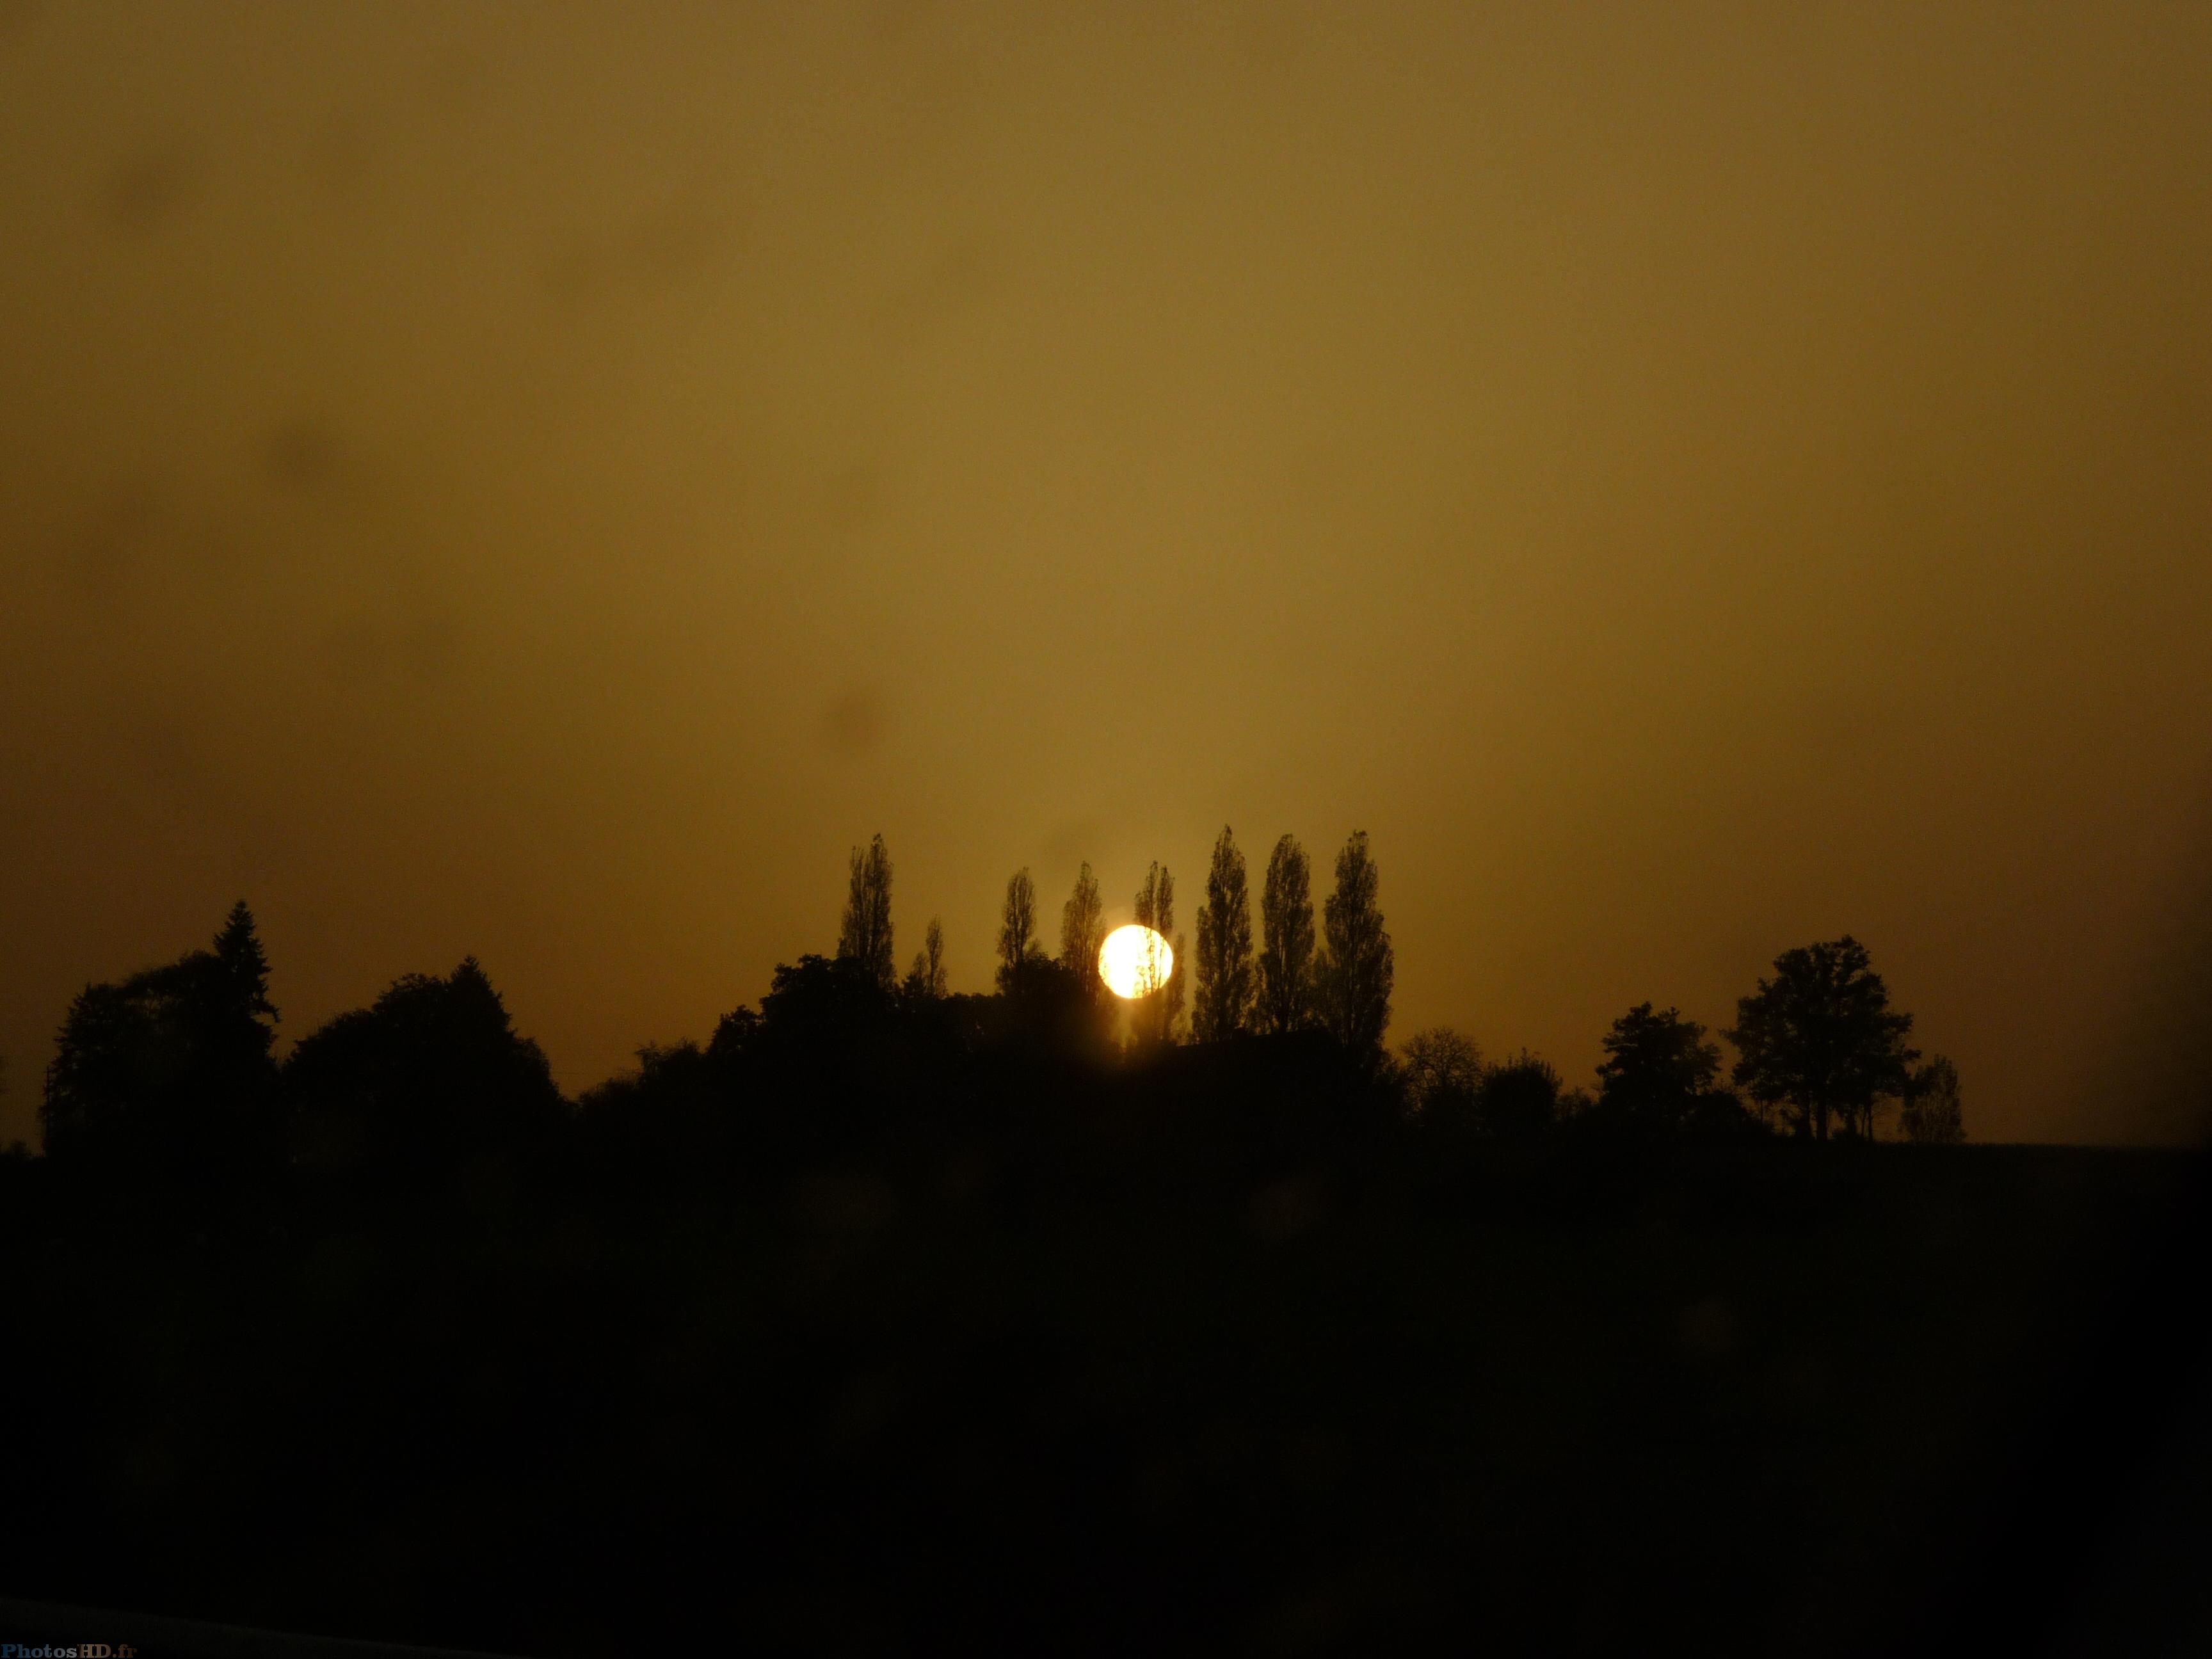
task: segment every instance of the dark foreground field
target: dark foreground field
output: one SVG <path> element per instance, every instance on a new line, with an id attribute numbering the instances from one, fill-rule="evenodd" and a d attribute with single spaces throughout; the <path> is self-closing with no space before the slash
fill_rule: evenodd
<path id="1" fill-rule="evenodd" d="M 1644 1650 L 1662 1644 L 1781 1652 L 1898 1651 L 1992 1636 L 2016 1650 L 2051 1641 L 2137 1509 L 2135 1469 L 2156 1460 L 2203 1314 L 2196 1160 L 2181 1155 L 2026 1148 L 1440 1144 L 1370 1127 L 1216 1121 L 1170 1090 L 1149 1106 L 1135 1092 L 863 1151 L 675 1163 L 633 1145 L 377 1186 L 299 1179 L 222 1199 L 129 1192 L 41 1161 L 0 1166 L 0 1288 L 6 1307 L 0 1594 L 296 1630 L 551 1655 L 718 1650 L 837 1653 Z"/>

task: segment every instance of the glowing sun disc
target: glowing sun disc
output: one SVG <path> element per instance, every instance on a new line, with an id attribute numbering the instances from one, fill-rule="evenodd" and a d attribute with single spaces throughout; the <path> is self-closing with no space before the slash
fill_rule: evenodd
<path id="1" fill-rule="evenodd" d="M 1173 971 L 1173 951 L 1164 936 L 1148 927 L 1133 924 L 1119 927 L 1107 936 L 1100 951 L 1099 973 L 1112 993 L 1128 1000 L 1142 998 L 1164 984 Z"/>

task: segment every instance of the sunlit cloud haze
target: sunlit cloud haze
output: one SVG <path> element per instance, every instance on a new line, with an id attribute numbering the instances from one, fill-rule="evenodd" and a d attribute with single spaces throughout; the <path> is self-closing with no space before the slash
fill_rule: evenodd
<path id="1" fill-rule="evenodd" d="M 1396 1036 L 1443 1020 L 1586 1078 L 1607 1020 L 1647 998 L 1717 1025 L 1780 949 L 1852 931 L 1966 1080 L 1977 1136 L 2122 1139 L 2160 1129 L 2106 1073 L 2190 891 L 2212 741 L 2212 11 L 2200 5 L 1474 6 L 122 6 L 0 3 L 0 1048 L 12 1061 L 0 1136 L 32 1133 L 39 1070 L 73 991 L 203 943 L 238 896 L 257 907 L 289 1035 L 473 951 L 572 1089 L 759 994 L 775 962 L 833 945 L 848 848 L 880 830 L 895 858 L 901 960 L 941 914 L 956 988 L 983 989 L 1006 875 L 1032 866 L 1048 919 L 1087 858 L 1120 923 L 1151 859 L 1176 871 L 1189 929 L 1212 836 L 1231 823 L 1256 866 L 1287 829 L 1326 866 L 1349 830 L 1370 832 L 1399 958 Z"/>

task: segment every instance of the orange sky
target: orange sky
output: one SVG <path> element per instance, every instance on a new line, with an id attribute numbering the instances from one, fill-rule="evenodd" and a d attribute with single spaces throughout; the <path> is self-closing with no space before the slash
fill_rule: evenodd
<path id="1" fill-rule="evenodd" d="M 1257 865 L 1287 828 L 1325 865 L 1350 829 L 1371 832 L 1399 957 L 1396 1036 L 1443 1020 L 1588 1076 L 1605 1022 L 1647 997 L 1717 1025 L 1779 949 L 1850 930 L 1962 1073 L 1978 1136 L 2097 1139 L 2145 1133 L 2142 1112 L 2098 1080 L 2156 962 L 2203 822 L 2212 717 L 2212 11 L 2201 5 L 1321 6 L 1289 0 L 1103 7 L 0 4 L 0 1047 L 12 1064 L 0 1135 L 28 1133 L 50 1036 L 74 989 L 204 943 L 240 894 L 261 914 L 288 1034 L 474 951 L 573 1088 L 758 994 L 775 961 L 832 945 L 848 846 L 882 830 L 896 862 L 901 959 L 941 913 L 957 988 L 982 988 L 1005 877 L 1030 864 L 1049 917 L 1086 857 L 1120 921 L 1151 858 L 1176 870 L 1188 929 L 1212 836 L 1231 822 Z"/>

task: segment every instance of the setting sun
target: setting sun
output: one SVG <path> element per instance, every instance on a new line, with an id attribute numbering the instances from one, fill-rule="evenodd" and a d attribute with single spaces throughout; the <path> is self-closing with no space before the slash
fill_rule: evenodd
<path id="1" fill-rule="evenodd" d="M 1100 951 L 1099 969 L 1103 980 L 1117 996 L 1130 1000 L 1142 999 L 1165 983 L 1173 972 L 1173 951 L 1165 938 L 1150 927 L 1133 923 L 1113 931 L 1103 942 Z"/>

